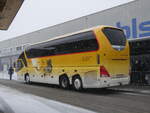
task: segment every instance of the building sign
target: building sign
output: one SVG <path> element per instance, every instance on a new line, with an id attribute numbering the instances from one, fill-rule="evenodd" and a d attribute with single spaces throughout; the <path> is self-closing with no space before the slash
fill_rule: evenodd
<path id="1" fill-rule="evenodd" d="M 132 18 L 130 22 L 130 25 L 127 25 L 122 22 L 117 22 L 116 25 L 117 27 L 123 29 L 124 30 L 126 35 L 128 39 L 131 38 L 139 38 L 146 37 L 150 37 L 150 20 L 147 20 L 139 22 L 137 18 Z"/>

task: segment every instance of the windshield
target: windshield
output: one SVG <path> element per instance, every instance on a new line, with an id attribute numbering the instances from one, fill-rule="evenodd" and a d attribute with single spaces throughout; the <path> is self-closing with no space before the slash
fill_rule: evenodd
<path id="1" fill-rule="evenodd" d="M 24 65 L 23 66 L 22 60 L 18 59 L 20 60 L 17 60 L 16 64 L 15 62 L 16 72 L 17 72 L 22 69 Z"/>

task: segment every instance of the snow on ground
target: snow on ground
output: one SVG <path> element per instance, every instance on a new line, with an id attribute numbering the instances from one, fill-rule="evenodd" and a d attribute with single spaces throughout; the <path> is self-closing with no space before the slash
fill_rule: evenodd
<path id="1" fill-rule="evenodd" d="M 40 97 L 29 94 L 26 94 L 16 90 L 10 88 L 2 85 L 0 85 L 0 111 L 4 111 L 9 110 L 9 113 L 10 113 L 10 111 L 14 113 L 96 113 L 92 111 L 91 111 L 81 108 L 59 102 L 55 101 Z"/>
<path id="2" fill-rule="evenodd" d="M 0 79 L 10 79 L 9 76 L 8 72 L 0 72 Z M 15 72 L 12 76 L 13 81 L 14 80 L 17 80 L 17 74 Z"/>

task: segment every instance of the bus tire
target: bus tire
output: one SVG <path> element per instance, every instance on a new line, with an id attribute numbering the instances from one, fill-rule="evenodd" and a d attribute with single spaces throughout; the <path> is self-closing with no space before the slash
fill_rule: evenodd
<path id="1" fill-rule="evenodd" d="M 67 75 L 62 75 L 61 77 L 60 75 L 59 81 L 60 87 L 64 89 L 68 89 L 70 85 L 69 81 L 69 77 L 68 79 Z"/>
<path id="2" fill-rule="evenodd" d="M 80 91 L 84 88 L 83 87 L 82 81 L 80 76 L 78 75 L 79 76 L 74 76 L 72 79 L 72 83 L 74 90 L 79 91 Z"/>
<path id="3" fill-rule="evenodd" d="M 25 82 L 26 84 L 30 84 L 30 78 L 29 74 L 25 74 Z"/>

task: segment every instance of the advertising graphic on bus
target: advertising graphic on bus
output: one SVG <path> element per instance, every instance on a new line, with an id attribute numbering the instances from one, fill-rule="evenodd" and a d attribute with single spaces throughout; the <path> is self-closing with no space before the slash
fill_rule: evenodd
<path id="1" fill-rule="evenodd" d="M 33 44 L 26 48 L 21 54 L 15 64 L 16 71 L 18 76 L 18 80 L 25 81 L 26 83 L 35 82 L 54 84 L 60 85 L 63 88 L 68 88 L 71 86 L 76 90 L 80 90 L 83 88 L 99 88 L 115 86 L 128 84 L 130 80 L 129 73 L 130 64 L 129 47 L 128 41 L 127 41 L 123 31 L 120 29 L 108 26 L 100 26 L 69 34 L 49 39 L 49 40 Z"/>

